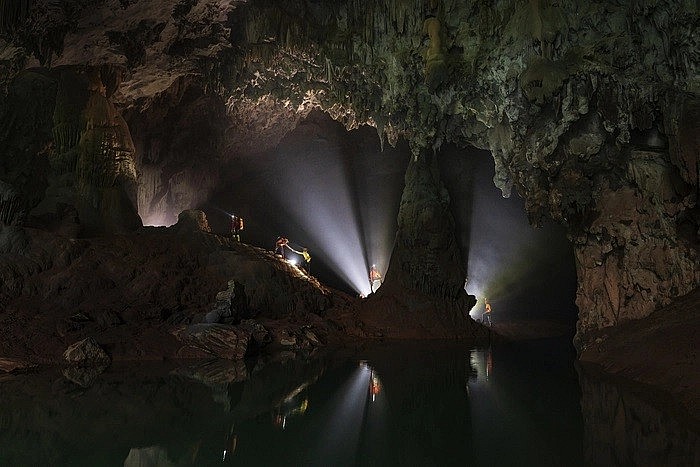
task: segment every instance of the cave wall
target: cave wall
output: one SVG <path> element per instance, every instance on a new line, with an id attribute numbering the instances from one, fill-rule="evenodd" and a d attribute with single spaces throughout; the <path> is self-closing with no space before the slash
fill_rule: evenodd
<path id="1" fill-rule="evenodd" d="M 134 158 L 135 150 L 129 129 L 111 99 L 119 80 L 118 71 L 106 67 L 33 68 L 18 74 L 10 85 L 0 120 L 4 132 L 0 137 L 0 160 L 3 166 L 2 222 L 6 225 L 40 224 L 53 230 L 76 234 L 81 231 L 85 234 L 130 231 L 142 225 L 135 208 L 136 168 Z M 77 228 L 69 228 L 77 222 L 81 225 Z"/>
<path id="2" fill-rule="evenodd" d="M 138 176 L 137 207 L 145 225 L 173 225 L 182 211 L 199 207 L 207 201 L 216 187 L 220 185 L 220 170 L 226 127 L 225 107 L 220 98 L 204 91 L 197 82 L 185 78 L 176 82 L 150 102 L 147 108 L 124 107 L 125 119 L 132 131 L 136 150 L 136 163 L 139 170 Z"/>
<path id="3" fill-rule="evenodd" d="M 698 14 L 696 2 L 663 0 L 603 2 L 506 1 L 340 0 L 329 2 L 298 0 L 256 2 L 213 0 L 159 2 L 99 0 L 56 5 L 37 0 L 21 11 L 2 11 L 0 67 L 7 76 L 34 63 L 55 66 L 120 66 L 124 78 L 113 99 L 123 109 L 133 109 L 133 125 L 150 114 L 147 108 L 185 79 L 224 104 L 225 146 L 216 152 L 226 159 L 240 151 L 275 146 L 312 108 L 320 108 L 351 129 L 365 123 L 376 127 L 381 140 L 393 145 L 404 136 L 418 159 L 448 142 L 491 150 L 496 168 L 495 182 L 508 197 L 514 188 L 524 199 L 533 225 L 548 216 L 567 226 L 578 257 L 580 333 L 641 317 L 700 284 L 698 250 L 698 91 Z M 144 158 L 144 178 L 152 193 L 139 199 L 152 206 L 162 202 L 163 187 L 172 183 L 161 168 L 147 169 Z M 208 187 L 215 181 L 197 181 L 193 171 L 174 185 Z M 17 182 L 5 176 L 2 180 L 17 192 Z M 135 147 L 146 144 L 136 138 Z M 185 150 L 176 159 L 186 159 Z"/>

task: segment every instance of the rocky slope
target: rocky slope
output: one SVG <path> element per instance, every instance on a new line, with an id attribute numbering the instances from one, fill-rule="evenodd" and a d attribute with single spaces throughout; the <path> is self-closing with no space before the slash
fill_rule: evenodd
<path id="1" fill-rule="evenodd" d="M 490 149 L 495 160 L 496 183 L 507 197 L 514 188 L 524 197 L 533 224 L 548 216 L 567 225 L 578 257 L 578 347 L 583 350 L 593 331 L 644 317 L 700 284 L 698 248 L 698 108 L 698 11 L 695 2 L 661 0 L 605 2 L 502 1 L 407 0 L 318 2 L 306 0 L 255 2 L 227 0 L 111 1 L 26 1 L 1 3 L 2 131 L 2 222 L 12 224 L 28 218 L 45 193 L 62 193 L 50 221 L 77 215 L 86 230 L 134 227 L 128 199 L 134 200 L 134 171 L 139 178 L 138 209 L 146 218 L 166 204 L 181 208 L 198 201 L 184 193 L 206 192 L 218 182 L 192 161 L 205 160 L 204 167 L 273 145 L 313 108 L 321 108 L 350 128 L 363 124 L 376 126 L 379 137 L 394 145 L 400 136 L 410 141 L 418 177 L 432 177 L 427 161 L 447 141 Z M 411 286 L 433 298 L 458 295 L 459 270 L 426 247 L 425 254 L 447 286 L 426 283 L 411 262 L 393 263 L 386 282 Z M 176 119 L 176 114 L 208 117 L 207 138 L 184 134 L 175 148 L 169 141 L 192 121 Z M 419 207 L 426 197 L 405 195 L 418 219 L 438 211 Z M 169 124 L 166 134 L 157 134 L 158 122 Z M 180 149 L 204 141 L 201 151 Z M 405 224 L 404 233 L 419 227 Z"/>
<path id="2" fill-rule="evenodd" d="M 333 323 L 322 318 L 333 306 L 341 309 L 351 303 L 348 296 L 325 287 L 293 266 L 264 250 L 228 240 L 207 232 L 206 218 L 200 217 L 200 225 L 184 214 L 178 223 L 169 228 L 146 228 L 130 234 L 89 239 L 77 239 L 51 235 L 40 230 L 5 227 L 1 232 L 8 241 L 0 243 L 4 253 L 0 258 L 0 322 L 5 336 L 0 344 L 0 355 L 8 360 L 2 367 L 7 370 L 16 361 L 31 363 L 56 363 L 63 360 L 63 353 L 69 345 L 88 337 L 104 348 L 112 360 L 217 357 L 235 360 L 269 346 L 309 352 L 327 341 L 327 334 L 334 331 Z"/>

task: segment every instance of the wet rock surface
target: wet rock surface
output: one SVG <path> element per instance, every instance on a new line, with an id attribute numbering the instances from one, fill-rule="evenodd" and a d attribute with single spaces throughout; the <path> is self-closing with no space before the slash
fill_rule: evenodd
<path id="1" fill-rule="evenodd" d="M 64 360 L 70 364 L 82 366 L 91 365 L 104 365 L 110 363 L 110 357 L 97 342 L 94 338 L 88 337 L 73 344 L 68 347 L 63 354 Z"/>
<path id="2" fill-rule="evenodd" d="M 215 357 L 231 360 L 242 360 L 246 354 L 250 337 L 248 333 L 233 326 L 220 324 L 197 324 L 173 330 L 174 335 L 180 340 L 187 344 L 210 354 Z"/>

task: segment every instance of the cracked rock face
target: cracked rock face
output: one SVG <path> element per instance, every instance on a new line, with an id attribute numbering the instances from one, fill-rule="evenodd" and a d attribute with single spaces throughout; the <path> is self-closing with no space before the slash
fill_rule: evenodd
<path id="1" fill-rule="evenodd" d="M 243 152 L 254 153 L 277 143 L 313 108 L 320 108 L 350 129 L 365 124 L 376 126 L 379 137 L 391 145 L 405 137 L 418 159 L 448 142 L 488 149 L 495 159 L 495 182 L 507 197 L 515 189 L 524 199 L 533 224 L 548 216 L 568 226 L 578 260 L 579 337 L 582 344 L 587 331 L 641 317 L 700 284 L 698 249 L 698 169 L 700 89 L 697 5 L 689 1 L 603 2 L 404 0 L 269 1 L 197 0 L 144 1 L 89 0 L 55 3 L 37 0 L 2 4 L 0 27 L 0 109 L 2 182 L 10 185 L 20 201 L 3 209 L 19 219 L 40 201 L 35 194 L 55 185 L 47 166 L 39 177 L 26 177 L 26 170 L 50 158 L 63 148 L 51 134 L 51 127 L 85 129 L 80 112 L 46 113 L 63 101 L 56 70 L 120 70 L 103 76 L 104 95 L 125 118 L 135 146 L 139 214 L 150 216 L 164 205 L 187 209 L 202 200 L 185 195 L 197 191 L 205 196 L 217 183 L 208 169 Z M 197 135 L 182 135 L 176 145 L 170 141 L 193 121 L 210 120 L 204 151 L 196 151 Z M 419 285 L 421 278 L 409 269 L 402 281 Z M 23 129 L 32 129 L 39 137 L 22 141 Z M 200 173 L 194 160 L 207 160 Z M 28 102 L 21 111 L 12 102 Z M 193 116 L 178 123 L 177 115 Z M 80 102 L 80 88 L 71 103 Z M 118 189 L 129 192 L 126 180 Z M 169 126 L 163 135 L 156 129 Z"/>

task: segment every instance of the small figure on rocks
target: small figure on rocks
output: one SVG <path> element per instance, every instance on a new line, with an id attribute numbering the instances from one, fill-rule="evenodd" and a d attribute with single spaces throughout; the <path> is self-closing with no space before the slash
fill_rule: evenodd
<path id="1" fill-rule="evenodd" d="M 231 239 L 240 242 L 240 233 L 244 228 L 244 222 L 242 217 L 234 215 L 231 215 L 231 219 L 230 232 Z"/>
<path id="2" fill-rule="evenodd" d="M 379 285 L 381 285 L 382 276 L 379 272 L 376 267 L 377 266 L 373 264 L 370 269 L 369 272 L 369 279 L 371 291 L 374 292 L 373 288 L 375 283 L 375 282 L 379 282 Z"/>
<path id="3" fill-rule="evenodd" d="M 491 310 L 492 312 L 491 306 L 487 298 L 485 298 L 485 310 L 483 314 L 482 315 L 482 324 L 486 324 L 487 321 L 489 326 L 493 325 L 492 324 L 491 317 Z"/>
<path id="4" fill-rule="evenodd" d="M 278 237 L 276 242 L 275 249 L 275 254 L 279 254 L 282 258 L 286 258 L 285 251 L 284 252 L 285 247 L 288 247 L 288 239 L 284 237 Z"/>
<path id="5" fill-rule="evenodd" d="M 304 265 L 302 266 L 303 268 L 306 272 L 308 275 L 310 272 L 310 266 L 311 256 L 307 248 L 302 248 L 302 250 L 298 251 L 289 246 L 288 247 L 289 249 L 295 253 L 303 257 L 304 261 Z"/>
<path id="6" fill-rule="evenodd" d="M 307 274 L 311 273 L 310 272 L 310 266 L 311 256 L 307 248 L 303 248 L 301 254 L 303 256 L 304 260 L 304 268 Z"/>

